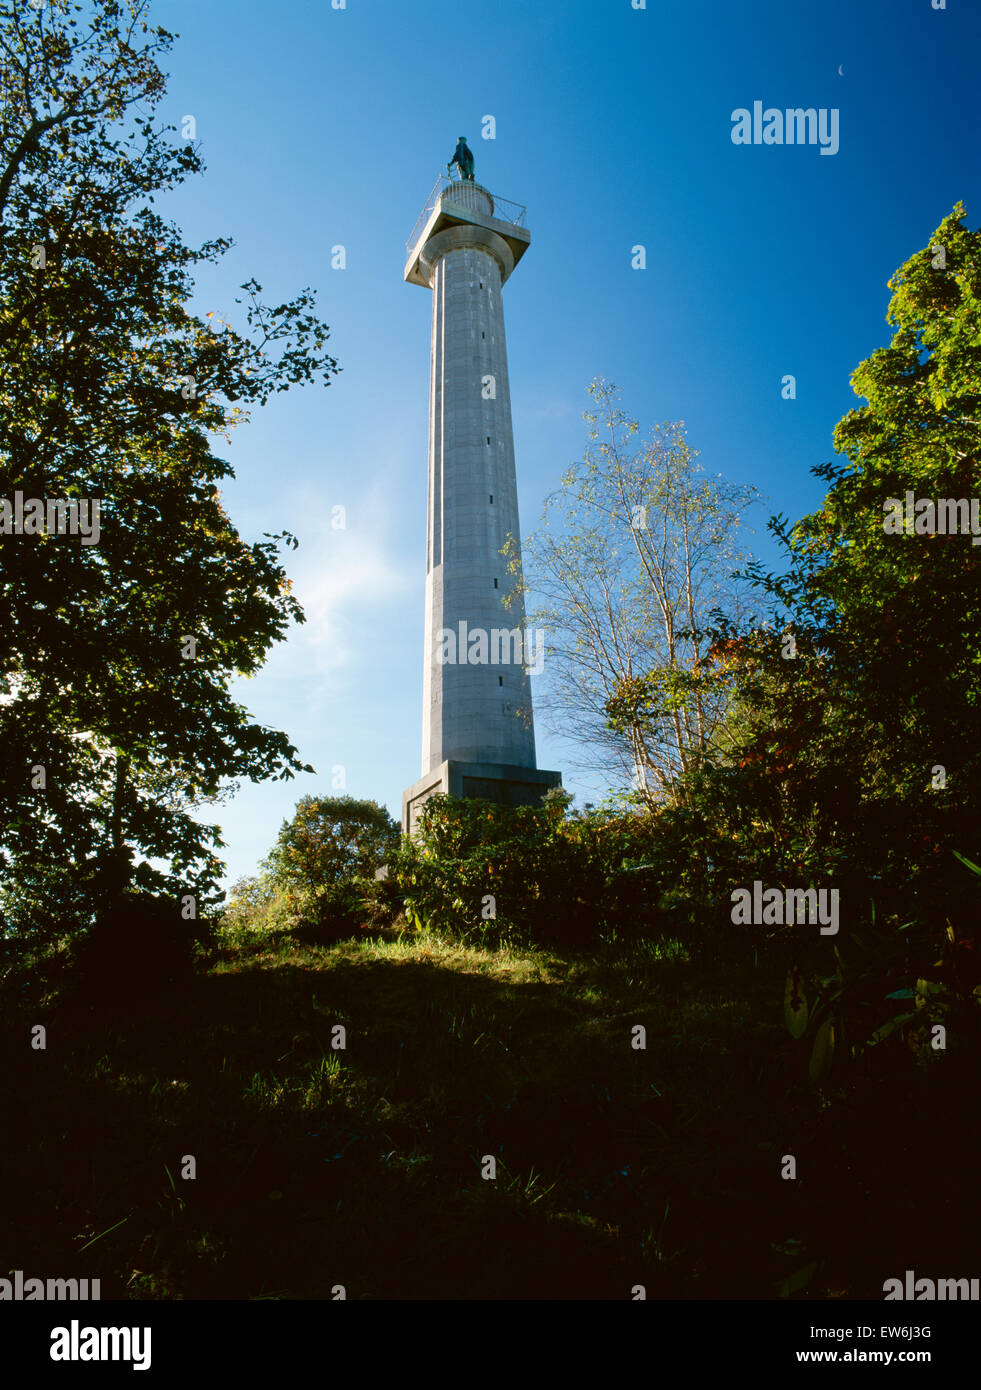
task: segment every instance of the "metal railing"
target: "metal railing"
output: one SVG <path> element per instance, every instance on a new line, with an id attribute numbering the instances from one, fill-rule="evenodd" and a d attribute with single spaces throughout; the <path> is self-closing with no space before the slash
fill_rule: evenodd
<path id="1" fill-rule="evenodd" d="M 421 214 L 406 244 L 406 254 L 410 255 L 431 215 L 446 192 L 464 181 L 441 174 L 437 179 Z M 493 205 L 493 218 L 518 226 L 522 226 L 526 215 L 526 207 L 491 194 Z"/>

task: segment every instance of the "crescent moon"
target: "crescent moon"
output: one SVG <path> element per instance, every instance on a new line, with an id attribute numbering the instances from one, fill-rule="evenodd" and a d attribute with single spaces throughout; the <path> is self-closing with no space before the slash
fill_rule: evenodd
<path id="1" fill-rule="evenodd" d="M 843 65 L 840 64 L 838 70 L 838 74 L 840 75 L 844 75 L 844 72 Z"/>

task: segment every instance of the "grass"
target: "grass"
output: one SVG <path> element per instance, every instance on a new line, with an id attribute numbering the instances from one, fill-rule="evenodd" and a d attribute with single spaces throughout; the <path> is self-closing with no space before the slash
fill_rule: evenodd
<path id="1" fill-rule="evenodd" d="M 593 952 L 471 948 L 424 936 L 387 933 L 320 947 L 258 937 L 216 954 L 191 977 L 159 993 L 93 1004 L 42 969 L 30 989 L 11 974 L 3 985 L 4 1175 L 0 1236 L 5 1266 L 38 1276 L 101 1277 L 103 1298 L 331 1298 L 340 1284 L 349 1298 L 628 1298 L 639 1283 L 651 1298 L 770 1298 L 786 1290 L 803 1267 L 815 1270 L 797 1297 L 881 1297 L 882 1280 L 915 1264 L 947 1276 L 971 1271 L 922 1263 L 955 1256 L 940 1234 L 924 1245 L 925 1218 L 914 1238 L 902 1209 L 906 1165 L 946 1151 L 950 1105 L 921 1113 L 925 1133 L 909 1128 L 912 1079 L 822 1096 L 808 1090 L 801 1054 L 782 1027 L 782 978 L 753 964 L 697 965 L 676 947 L 611 945 Z M 932 1198 L 927 1178 L 919 1200 L 944 1231 L 943 1184 Z M 30 1049 L 30 1027 L 40 1021 L 49 1028 L 45 1051 Z M 797 1156 L 798 1181 L 780 1179 L 781 1157 Z M 646 1049 L 631 1046 L 637 1024 L 646 1029 Z"/>

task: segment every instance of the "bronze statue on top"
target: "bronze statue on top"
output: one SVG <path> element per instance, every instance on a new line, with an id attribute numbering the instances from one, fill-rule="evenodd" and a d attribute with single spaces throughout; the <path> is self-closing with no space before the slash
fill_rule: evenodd
<path id="1" fill-rule="evenodd" d="M 453 166 L 457 166 L 461 179 L 474 182 L 474 156 L 467 144 L 466 137 L 460 136 L 453 156 L 447 167 L 448 173 L 452 170 Z"/>

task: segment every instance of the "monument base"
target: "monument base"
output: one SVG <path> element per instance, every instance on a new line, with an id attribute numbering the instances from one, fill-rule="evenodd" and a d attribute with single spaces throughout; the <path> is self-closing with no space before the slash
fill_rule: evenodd
<path id="1" fill-rule="evenodd" d="M 550 788 L 561 786 L 561 774 L 557 772 L 497 763 L 476 763 L 448 760 L 412 784 L 402 795 L 402 829 L 404 834 L 413 835 L 420 811 L 431 796 L 438 793 L 461 798 L 480 798 L 505 806 L 537 805 Z"/>

